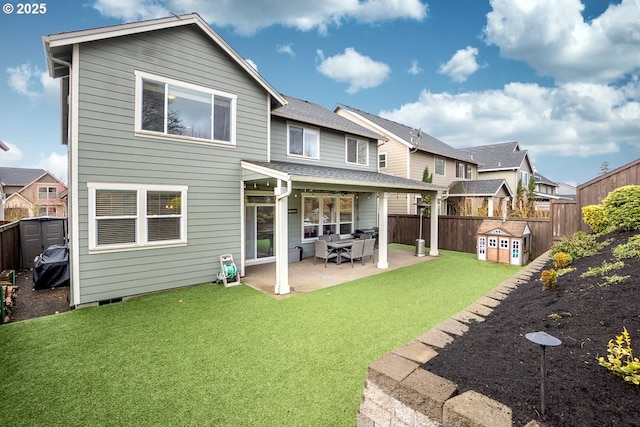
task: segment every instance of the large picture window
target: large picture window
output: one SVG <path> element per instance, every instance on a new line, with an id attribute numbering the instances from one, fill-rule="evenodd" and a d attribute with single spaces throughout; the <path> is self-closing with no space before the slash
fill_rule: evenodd
<path id="1" fill-rule="evenodd" d="M 353 138 L 347 137 L 346 142 L 346 163 L 368 166 L 368 156 L 369 152 L 368 147 L 368 141 L 360 140 Z"/>
<path id="2" fill-rule="evenodd" d="M 319 158 L 319 131 L 315 129 L 304 128 L 299 126 L 289 125 L 288 128 L 288 154 L 291 156 L 297 156 L 316 159 Z"/>
<path id="3" fill-rule="evenodd" d="M 187 186 L 147 186 L 120 184 L 97 184 L 89 183 L 89 249 L 125 249 L 167 244 L 186 244 L 186 200 Z"/>
<path id="4" fill-rule="evenodd" d="M 353 195 L 340 196 L 330 195 L 314 195 L 308 194 L 303 196 L 303 239 L 315 239 L 321 235 L 334 234 L 351 234 L 353 231 Z"/>
<path id="5" fill-rule="evenodd" d="M 136 84 L 138 88 L 136 99 L 136 131 L 144 133 L 152 133 L 170 136 L 177 136 L 190 139 L 231 144 L 235 143 L 235 111 L 236 97 L 230 94 L 141 72 L 136 72 Z"/>

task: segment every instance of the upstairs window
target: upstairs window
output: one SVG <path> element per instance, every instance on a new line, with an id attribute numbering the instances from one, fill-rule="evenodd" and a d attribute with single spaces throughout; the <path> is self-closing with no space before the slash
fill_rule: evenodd
<path id="1" fill-rule="evenodd" d="M 235 121 L 236 97 L 233 95 L 198 86 L 140 72 L 136 72 L 136 84 L 138 89 L 136 99 L 136 131 L 203 141 L 230 144 L 235 143 Z"/>
<path id="2" fill-rule="evenodd" d="M 319 159 L 319 131 L 316 129 L 305 128 L 293 125 L 288 125 L 288 154 L 291 156 L 295 156 L 315 159 Z"/>
<path id="3" fill-rule="evenodd" d="M 471 179 L 472 177 L 472 168 L 470 164 L 467 164 L 463 162 L 456 162 L 456 177 L 458 178 Z"/>
<path id="4" fill-rule="evenodd" d="M 436 175 L 445 175 L 445 162 L 444 158 L 436 157 L 435 160 L 434 170 Z"/>
<path id="5" fill-rule="evenodd" d="M 38 199 L 56 199 L 57 197 L 57 188 L 54 186 L 39 186 L 38 189 Z"/>
<path id="6" fill-rule="evenodd" d="M 387 153 L 379 153 L 378 157 L 379 159 L 379 169 L 383 169 L 387 167 Z"/>
<path id="7" fill-rule="evenodd" d="M 347 137 L 346 142 L 346 163 L 359 165 L 366 166 L 368 165 L 368 158 L 369 152 L 368 148 L 369 144 L 368 141 Z"/>

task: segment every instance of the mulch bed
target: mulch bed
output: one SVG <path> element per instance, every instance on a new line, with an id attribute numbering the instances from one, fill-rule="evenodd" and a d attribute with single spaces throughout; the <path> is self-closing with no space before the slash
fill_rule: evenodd
<path id="1" fill-rule="evenodd" d="M 512 408 L 514 425 L 521 426 L 534 419 L 546 426 L 640 426 L 640 386 L 627 383 L 598 364 L 596 357 L 607 356 L 607 344 L 626 327 L 630 335 L 634 356 L 640 357 L 640 258 L 626 259 L 624 268 L 608 274 L 629 275 L 628 279 L 617 285 L 602 286 L 602 277 L 580 278 L 581 274 L 589 267 L 600 267 L 603 261 L 613 261 L 612 249 L 636 233 L 618 232 L 604 237 L 615 238 L 614 242 L 594 256 L 579 259 L 574 262 L 575 271 L 558 277 L 556 290 L 543 291 L 539 273 L 533 275 L 529 281 L 521 284 L 482 322 L 472 324 L 468 332 L 440 351 L 437 357 L 425 365 L 426 369 L 457 384 L 460 392 L 475 390 Z M 545 416 L 540 415 L 540 385 L 541 347 L 527 340 L 525 334 L 538 331 L 543 331 L 561 340 L 562 345 L 546 349 Z M 553 268 L 550 260 L 543 269 Z"/>
<path id="2" fill-rule="evenodd" d="M 11 318 L 11 322 L 15 322 L 54 314 L 64 312 L 70 310 L 69 301 L 69 286 L 34 291 L 33 287 L 32 270 L 28 269 L 18 270 L 16 277 L 16 285 L 19 286 L 15 301 L 15 308 Z"/>

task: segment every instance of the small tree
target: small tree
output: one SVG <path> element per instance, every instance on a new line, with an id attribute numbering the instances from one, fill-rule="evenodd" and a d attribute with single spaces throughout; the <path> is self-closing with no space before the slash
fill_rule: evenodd
<path id="1" fill-rule="evenodd" d="M 427 216 L 430 214 L 431 195 L 427 193 L 422 193 L 421 195 L 422 199 L 421 202 L 428 205 L 423 209 L 423 214 Z M 429 171 L 428 166 L 426 166 L 423 172 L 422 181 L 426 183 L 432 183 L 433 175 Z"/>

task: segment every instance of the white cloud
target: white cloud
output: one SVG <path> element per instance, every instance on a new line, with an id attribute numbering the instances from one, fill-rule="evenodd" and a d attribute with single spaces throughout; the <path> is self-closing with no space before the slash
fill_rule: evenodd
<path id="1" fill-rule="evenodd" d="M 378 86 L 387 78 L 391 71 L 390 67 L 384 63 L 375 61 L 370 58 L 359 53 L 354 49 L 350 47 L 345 49 L 344 53 L 325 58 L 322 51 L 318 51 L 318 56 L 321 61 L 317 68 L 322 74 L 334 80 L 341 82 L 347 82 L 349 86 L 346 93 L 353 94 L 361 90 Z"/>
<path id="2" fill-rule="evenodd" d="M 40 71 L 37 67 L 33 67 L 27 63 L 12 67 L 8 67 L 6 71 L 8 75 L 8 84 L 11 89 L 33 101 L 44 99 L 47 102 L 55 105 L 58 101 L 59 93 L 59 81 L 50 78 L 46 72 Z"/>
<path id="3" fill-rule="evenodd" d="M 276 47 L 276 51 L 279 53 L 283 53 L 293 57 L 295 56 L 295 52 L 294 52 L 292 47 L 291 44 L 288 44 L 284 45 L 279 45 Z"/>
<path id="4" fill-rule="evenodd" d="M 416 60 L 412 60 L 411 62 L 411 66 L 408 71 L 409 74 L 413 75 L 417 75 L 423 72 L 423 69 L 418 66 L 418 61 Z"/>
<path id="5" fill-rule="evenodd" d="M 480 68 L 476 61 L 476 57 L 478 54 L 478 49 L 467 45 L 466 49 L 461 49 L 456 52 L 449 61 L 441 66 L 438 71 L 439 73 L 449 75 L 450 78 L 456 82 L 463 82 L 467 80 L 468 76 L 472 74 Z"/>
<path id="6" fill-rule="evenodd" d="M 31 166 L 27 166 L 27 167 L 44 169 L 48 171 L 67 185 L 67 155 L 58 153 L 52 152 L 45 155 L 43 154 L 37 163 Z"/>
<path id="7" fill-rule="evenodd" d="M 540 73 L 552 77 L 559 82 L 577 81 L 604 82 L 616 81 L 640 70 L 640 63 L 637 58 L 640 57 L 640 0 L 623 0 L 619 5 L 610 5 L 603 14 L 589 22 L 585 21 L 581 13 L 585 6 L 578 0 L 540 0 L 534 1 L 491 0 L 493 11 L 487 14 L 487 24 L 484 30 L 485 42 L 499 47 L 502 56 L 525 61 Z"/>
<path id="8" fill-rule="evenodd" d="M 10 143 L 6 141 L 3 141 L 5 145 L 9 148 L 9 151 L 4 151 L 0 150 L 0 163 L 5 164 L 11 163 L 22 159 L 23 154 L 19 147 Z"/>
<path id="9" fill-rule="evenodd" d="M 515 83 L 508 84 L 501 90 L 493 90 L 455 94 L 422 92 L 417 101 L 403 105 L 397 109 L 379 113 L 385 117 L 418 128 L 456 147 L 471 146 L 517 140 L 534 155 L 539 154 L 571 157 L 576 156 L 584 157 L 618 152 L 623 144 L 633 145 L 640 133 L 640 102 L 628 98 L 627 93 L 638 91 L 638 81 L 621 88 L 597 84 L 575 83 L 549 88 L 535 84 Z M 640 150 L 636 143 L 636 151 Z"/>
<path id="10" fill-rule="evenodd" d="M 339 26 L 343 22 L 349 20 L 368 24 L 397 19 L 411 19 L 420 21 L 426 17 L 428 7 L 419 0 L 346 0 L 300 1 L 293 4 L 288 0 L 262 0 L 258 3 L 254 0 L 145 0 L 133 2 L 129 0 L 97 0 L 93 6 L 104 15 L 128 21 L 166 16 L 172 13 L 190 13 L 197 10 L 203 18 L 215 26 L 233 26 L 240 35 L 251 35 L 264 28 L 274 25 L 282 25 L 303 31 L 316 30 L 324 35 L 331 26 Z"/>

